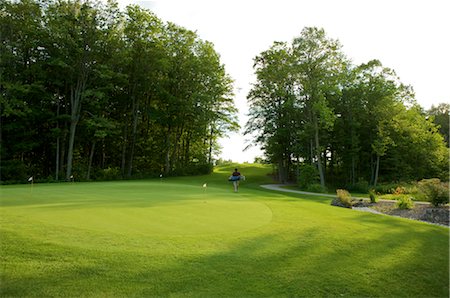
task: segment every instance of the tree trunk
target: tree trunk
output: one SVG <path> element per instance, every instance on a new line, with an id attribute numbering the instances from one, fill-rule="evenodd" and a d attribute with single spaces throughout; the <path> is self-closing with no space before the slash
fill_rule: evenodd
<path id="1" fill-rule="evenodd" d="M 132 134 L 130 152 L 128 164 L 127 176 L 131 178 L 134 155 L 136 141 L 137 127 L 139 115 L 139 100 L 137 99 L 133 99 L 133 105 L 132 109 L 133 115 L 133 119 Z"/>
<path id="2" fill-rule="evenodd" d="M 174 164 L 177 169 L 179 167 L 181 163 L 180 162 L 181 156 L 179 146 L 180 148 L 180 141 L 182 138 L 184 128 L 182 127 L 180 127 L 178 131 L 175 134 L 176 138 L 174 144 L 170 160 L 173 166 Z"/>
<path id="3" fill-rule="evenodd" d="M 60 168 L 59 172 L 60 171 L 62 174 L 64 171 L 64 162 L 66 159 L 67 138 L 67 127 L 64 127 L 63 134 L 60 146 L 60 152 L 61 150 L 59 162 Z M 63 125 L 66 126 L 66 125 L 67 124 Z"/>
<path id="4" fill-rule="evenodd" d="M 330 159 L 329 172 L 328 179 L 331 184 L 334 184 L 335 182 L 335 169 L 334 165 L 335 161 L 335 152 L 331 147 L 330 152 Z"/>
<path id="5" fill-rule="evenodd" d="M 55 160 L 56 164 L 55 169 L 55 180 L 58 181 L 59 179 L 59 173 L 60 163 L 59 165 L 60 157 L 60 137 L 58 136 L 56 140 L 56 158 Z"/>
<path id="6" fill-rule="evenodd" d="M 70 98 L 71 104 L 71 119 L 69 137 L 69 144 L 67 156 L 66 180 L 69 180 L 72 175 L 73 155 L 74 143 L 76 128 L 79 121 L 81 110 L 81 106 L 83 93 L 86 87 L 87 77 L 87 70 L 82 68 L 81 73 L 79 78 L 78 78 L 76 86 L 71 88 L 71 94 Z"/>
<path id="7" fill-rule="evenodd" d="M 59 171 L 60 163 L 59 165 L 60 159 L 60 144 L 59 125 L 59 120 L 57 119 L 56 127 L 57 129 L 58 135 L 56 141 L 56 153 L 55 164 L 56 162 L 55 171 L 55 180 L 58 181 L 59 179 Z M 59 118 L 60 111 L 60 107 L 59 100 L 58 98 L 57 107 L 57 118 Z"/>
<path id="8" fill-rule="evenodd" d="M 286 182 L 285 168 L 283 160 L 280 160 L 278 164 L 278 170 L 279 182 L 283 184 Z"/>
<path id="9" fill-rule="evenodd" d="M 371 154 L 370 159 L 370 175 L 371 173 L 370 184 L 373 185 L 374 183 L 375 173 L 374 164 L 375 162 L 373 160 L 373 154 Z"/>
<path id="10" fill-rule="evenodd" d="M 102 139 L 102 153 L 101 168 L 103 169 L 105 166 L 106 153 L 105 150 L 105 141 L 106 140 Z"/>
<path id="11" fill-rule="evenodd" d="M 122 179 L 125 175 L 126 160 L 127 144 L 128 140 L 127 135 L 127 127 L 129 127 L 125 124 L 124 130 L 124 134 L 122 148 L 121 168 Z"/>
<path id="12" fill-rule="evenodd" d="M 74 143 L 76 128 L 78 121 L 74 119 L 71 122 L 70 126 L 69 139 L 69 144 L 67 156 L 67 163 L 66 176 L 66 180 L 70 180 L 72 175 L 73 155 L 73 151 Z"/>
<path id="13" fill-rule="evenodd" d="M 190 157 L 190 138 L 191 138 L 190 134 L 189 134 L 186 141 L 185 148 L 184 165 L 186 166 L 188 165 L 190 160 L 189 161 Z"/>
<path id="14" fill-rule="evenodd" d="M 90 179 L 90 175 L 92 164 L 94 153 L 96 143 L 95 139 L 92 143 L 92 146 L 90 151 L 88 167 L 86 178 L 86 180 L 88 180 Z"/>
<path id="15" fill-rule="evenodd" d="M 169 174 L 171 169 L 170 164 L 170 149 L 171 145 L 170 138 L 170 126 L 169 128 L 166 137 L 166 148 L 165 165 L 165 170 L 164 170 L 166 175 L 168 175 Z"/>
<path id="16" fill-rule="evenodd" d="M 319 139 L 319 135 L 318 122 L 316 117 L 314 120 L 315 140 L 315 142 L 317 158 L 317 164 L 320 178 L 320 182 L 322 187 L 325 187 L 325 180 L 324 173 L 322 165 L 322 161 L 320 147 Z"/>
<path id="17" fill-rule="evenodd" d="M 378 178 L 379 170 L 380 157 L 381 156 L 377 155 L 376 165 L 374 179 L 373 187 L 376 187 Z"/>
<path id="18" fill-rule="evenodd" d="M 208 160 L 208 164 L 212 164 L 212 158 L 213 142 L 213 136 L 214 130 L 212 125 L 211 124 L 210 136 L 209 145 Z"/>
<path id="19" fill-rule="evenodd" d="M 355 166 L 356 160 L 355 162 L 355 157 L 353 154 L 352 158 L 351 173 L 351 185 L 353 185 L 353 187 L 356 183 L 356 175 Z"/>

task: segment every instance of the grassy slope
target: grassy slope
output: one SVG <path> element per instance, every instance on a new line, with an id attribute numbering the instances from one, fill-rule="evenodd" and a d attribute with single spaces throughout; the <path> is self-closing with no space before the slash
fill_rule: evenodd
<path id="1" fill-rule="evenodd" d="M 425 296 L 448 297 L 449 293 L 449 240 L 448 229 L 398 218 L 370 214 L 329 206 L 330 199 L 264 191 L 258 188 L 259 183 L 270 182 L 264 174 L 268 170 L 257 166 L 246 165 L 239 168 L 247 178 L 238 194 L 233 193 L 231 184 L 225 181 L 232 168 L 219 168 L 214 175 L 141 181 L 36 185 L 31 192 L 30 186 L 4 186 L 0 188 L 1 285 L 0 296 L 168 296 L 342 296 Z M 201 187 L 206 181 L 209 185 L 206 191 Z"/>

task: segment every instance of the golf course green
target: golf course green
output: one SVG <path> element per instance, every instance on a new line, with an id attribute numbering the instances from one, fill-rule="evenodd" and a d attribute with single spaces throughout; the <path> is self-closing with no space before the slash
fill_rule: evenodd
<path id="1" fill-rule="evenodd" d="M 258 185 L 272 182 L 268 174 L 271 170 L 269 165 L 239 165 L 240 172 L 248 178 L 241 185 L 239 192 L 235 193 L 227 179 L 234 166 L 217 167 L 212 175 L 203 176 L 108 182 L 69 183 L 0 186 L 0 297 L 51 296 L 126 297 L 130 296 L 259 297 L 326 296 L 449 297 L 449 228 L 405 219 L 366 213 L 330 206 L 330 198 L 318 197 L 264 190 Z"/>

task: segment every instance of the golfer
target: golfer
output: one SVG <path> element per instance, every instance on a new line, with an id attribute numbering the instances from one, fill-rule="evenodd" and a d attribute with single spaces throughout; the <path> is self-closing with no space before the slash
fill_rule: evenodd
<path id="1" fill-rule="evenodd" d="M 233 183 L 234 188 L 234 192 L 238 192 L 239 182 L 239 181 L 241 178 L 241 173 L 237 171 L 239 170 L 236 168 L 232 174 L 230 178 Z"/>

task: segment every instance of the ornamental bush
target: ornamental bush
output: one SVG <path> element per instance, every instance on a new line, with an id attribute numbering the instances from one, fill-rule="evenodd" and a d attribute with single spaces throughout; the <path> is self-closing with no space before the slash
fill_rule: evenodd
<path id="1" fill-rule="evenodd" d="M 378 199 L 376 195 L 375 190 L 371 189 L 372 190 L 369 190 L 370 201 L 371 203 L 375 203 L 379 200 Z"/>
<path id="2" fill-rule="evenodd" d="M 340 203 L 346 207 L 351 208 L 352 206 L 352 201 L 350 193 L 346 190 L 342 189 L 338 189 L 336 190 L 337 196 L 337 198 Z"/>
<path id="3" fill-rule="evenodd" d="M 431 179 L 425 179 L 421 180 L 418 184 L 421 191 L 425 196 L 427 200 L 435 206 L 444 205 L 449 203 L 449 191 L 448 184 L 441 183 L 440 179 L 436 178 Z"/>
<path id="4" fill-rule="evenodd" d="M 397 202 L 397 208 L 402 209 L 412 209 L 414 207 L 414 203 L 411 197 L 400 197 Z"/>

